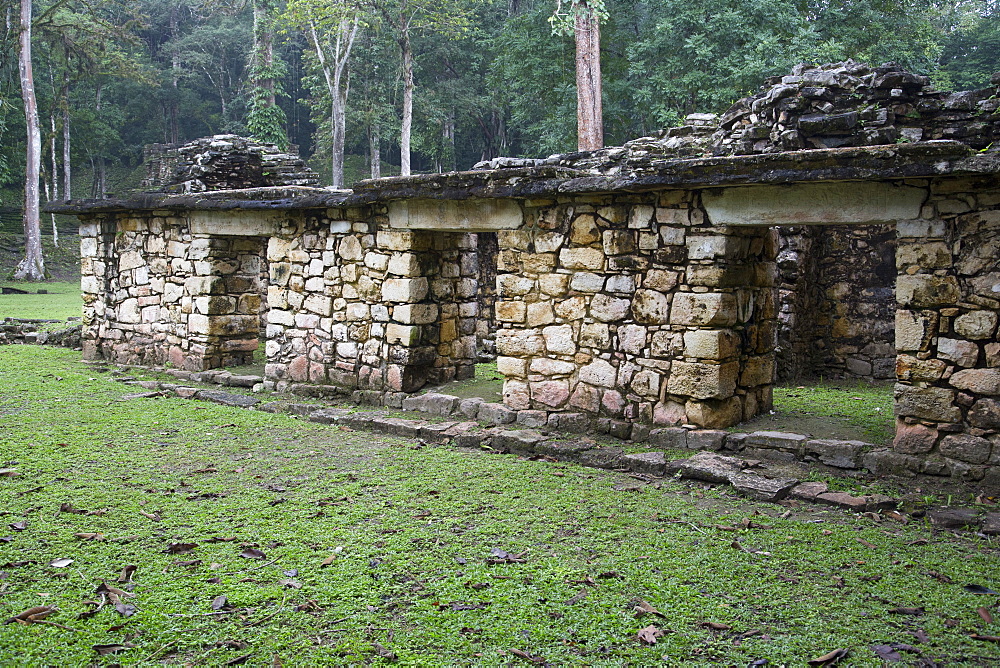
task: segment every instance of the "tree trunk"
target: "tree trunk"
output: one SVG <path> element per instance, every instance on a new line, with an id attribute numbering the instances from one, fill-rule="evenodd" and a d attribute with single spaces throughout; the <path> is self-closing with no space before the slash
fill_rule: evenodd
<path id="1" fill-rule="evenodd" d="M 59 200 L 59 175 L 56 146 L 57 126 L 55 105 L 53 105 L 50 115 L 50 128 L 51 132 L 50 141 L 50 151 L 51 173 L 50 177 L 51 185 L 51 195 L 48 187 L 46 190 L 46 197 L 47 201 Z M 58 231 L 54 214 L 50 214 L 53 238 L 53 243 L 55 247 L 59 247 Z"/>
<path id="2" fill-rule="evenodd" d="M 407 177 L 411 174 L 410 156 L 411 148 L 411 132 L 413 108 L 414 79 L 412 51 L 407 25 L 401 31 L 401 36 L 399 42 L 402 54 L 404 80 L 403 101 L 400 142 L 401 158 L 400 174 Z"/>
<path id="3" fill-rule="evenodd" d="M 269 19 L 267 5 L 261 0 L 257 0 L 254 4 L 253 10 L 254 30 L 254 57 L 259 59 L 259 71 L 265 72 L 264 76 L 257 79 L 254 84 L 266 91 L 266 107 L 272 107 L 276 105 L 275 83 L 274 78 L 269 73 L 273 71 L 274 58 L 273 49 L 273 31 L 268 24 Z"/>
<path id="4" fill-rule="evenodd" d="M 66 200 L 71 199 L 71 139 L 69 105 L 69 74 L 64 72 L 64 78 L 62 92 L 62 123 L 63 145 L 62 149 L 63 155 L 63 176 L 64 180 L 63 189 L 63 195 Z"/>
<path id="5" fill-rule="evenodd" d="M 32 0 L 20 0 L 20 36 L 19 71 L 27 133 L 26 152 L 25 199 L 23 223 L 25 242 L 25 255 L 15 269 L 14 280 L 43 280 L 45 276 L 41 242 L 40 221 L 39 184 L 41 160 L 41 140 L 32 66 L 31 39 Z"/>
<path id="6" fill-rule="evenodd" d="M 173 91 L 170 103 L 169 112 L 169 143 L 175 144 L 179 142 L 178 103 L 179 92 L 178 87 L 181 67 L 179 50 L 175 45 L 171 54 L 172 87 Z M 179 35 L 178 16 L 179 8 L 176 4 L 171 10 L 170 23 L 172 41 L 174 45 Z"/>
<path id="7" fill-rule="evenodd" d="M 370 166 L 370 176 L 372 179 L 381 178 L 381 162 L 380 139 L 380 133 L 378 127 L 370 124 L 368 134 Z"/>
<path id="8" fill-rule="evenodd" d="M 94 183 L 92 191 L 93 197 L 97 199 L 104 199 L 106 196 L 106 162 L 103 155 L 96 156 L 96 162 L 94 172 Z M 102 85 L 98 83 L 95 93 L 95 111 L 99 117 L 102 107 Z"/>
<path id="9" fill-rule="evenodd" d="M 578 11 L 575 16 L 576 76 L 578 99 L 578 149 L 582 151 L 602 148 L 604 143 L 603 136 L 602 104 L 600 58 L 600 31 L 598 18 L 593 10 L 584 3 L 580 3 Z"/>

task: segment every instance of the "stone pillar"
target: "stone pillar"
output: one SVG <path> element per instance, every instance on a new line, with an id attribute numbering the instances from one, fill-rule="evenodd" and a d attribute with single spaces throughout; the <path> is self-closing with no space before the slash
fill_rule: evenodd
<path id="1" fill-rule="evenodd" d="M 898 223 L 896 342 L 897 351 L 895 405 L 897 424 L 892 468 L 978 480 L 989 474 L 994 485 L 1000 484 L 997 466 L 1000 462 L 1000 339 L 997 332 L 1000 315 L 1000 209 L 1000 189 L 956 181 L 932 184 L 930 201 L 924 206 L 920 219 Z"/>
<path id="2" fill-rule="evenodd" d="M 674 331 L 680 333 L 682 346 L 680 356 L 673 364 L 666 391 L 675 407 L 671 412 L 679 415 L 681 401 L 687 422 L 707 427 L 728 427 L 771 408 L 777 323 L 776 315 L 775 263 L 777 248 L 777 230 L 760 227 L 701 226 L 689 230 L 686 238 L 687 262 L 686 280 L 674 295 L 670 322 Z"/>

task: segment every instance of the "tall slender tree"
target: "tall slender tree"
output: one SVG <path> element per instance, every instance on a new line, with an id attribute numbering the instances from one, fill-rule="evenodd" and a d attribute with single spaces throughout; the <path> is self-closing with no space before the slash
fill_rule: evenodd
<path id="1" fill-rule="evenodd" d="M 39 189 L 41 158 L 41 139 L 37 101 L 35 91 L 31 44 L 32 30 L 32 0 L 20 0 L 19 73 L 26 125 L 26 165 L 25 169 L 23 225 L 25 244 L 25 255 L 15 269 L 14 276 L 15 280 L 42 280 L 45 276 L 44 262 L 41 243 L 40 208 L 40 196 Z"/>
<path id="2" fill-rule="evenodd" d="M 602 148 L 604 144 L 601 65 L 600 60 L 600 22 L 608 16 L 602 0 L 571 0 L 568 11 L 563 12 L 562 0 L 557 0 L 557 7 L 551 18 L 553 33 L 567 33 L 571 31 L 574 37 L 576 51 L 577 121 L 578 149 L 582 151 Z"/>

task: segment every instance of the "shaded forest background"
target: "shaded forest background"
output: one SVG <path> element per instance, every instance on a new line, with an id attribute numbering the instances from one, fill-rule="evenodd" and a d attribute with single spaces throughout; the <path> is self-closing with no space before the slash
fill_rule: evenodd
<path id="1" fill-rule="evenodd" d="M 268 64 L 279 112 L 268 119 L 329 183 L 335 111 L 317 43 L 324 47 L 327 69 L 352 28 L 352 49 L 343 66 L 345 183 L 370 176 L 373 151 L 382 176 L 399 172 L 401 108 L 404 85 L 401 30 L 408 30 L 413 66 L 412 170 L 448 172 L 497 156 L 543 156 L 576 148 L 576 103 L 573 36 L 552 35 L 553 0 L 326 0 L 35 0 L 33 50 L 43 149 L 43 198 L 65 198 L 68 183 L 73 197 L 96 197 L 137 185 L 144 144 L 182 142 L 217 133 L 253 134 L 254 96 L 259 97 L 261 30 L 273 41 L 274 62 Z M 825 63 L 851 58 L 872 63 L 892 61 L 931 78 L 940 90 L 983 88 L 1000 65 L 1000 2 L 992 0 L 604 0 L 601 39 L 606 144 L 614 145 L 673 124 L 690 112 L 720 112 L 773 76 L 800 62 Z M 0 206 L 11 215 L 19 213 L 23 193 L 25 128 L 17 68 L 17 1 L 3 0 L 5 20 L 0 61 Z"/>

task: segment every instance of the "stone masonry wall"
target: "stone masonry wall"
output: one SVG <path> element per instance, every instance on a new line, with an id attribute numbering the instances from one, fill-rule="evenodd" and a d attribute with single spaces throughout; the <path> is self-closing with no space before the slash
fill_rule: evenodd
<path id="1" fill-rule="evenodd" d="M 591 421 L 596 417 L 615 423 L 729 425 L 770 408 L 775 330 L 774 262 L 777 235 L 763 227 L 718 228 L 708 224 L 697 191 L 669 191 L 658 195 L 582 197 L 529 207 L 523 229 L 499 232 L 497 332 L 498 368 L 505 375 L 504 402 L 510 409 L 566 412 L 565 420 Z"/>
<path id="2" fill-rule="evenodd" d="M 895 320 L 896 345 L 898 349 L 896 399 L 897 432 L 892 451 L 875 463 L 887 470 L 921 472 L 934 475 L 949 475 L 977 480 L 989 474 L 994 484 L 1000 483 L 1000 357 L 998 318 L 1000 311 L 1000 191 L 995 180 L 966 179 L 931 183 L 931 194 L 919 220 L 899 222 L 896 260 L 900 273 L 897 283 L 898 309 Z"/>
<path id="3" fill-rule="evenodd" d="M 107 359 L 126 364 L 157 365 L 168 364 L 193 371 L 249 362 L 258 343 L 261 301 L 261 270 L 263 243 L 259 238 L 210 236 L 190 233 L 186 217 L 163 212 L 143 214 L 93 216 L 81 223 L 81 265 L 83 300 L 84 356 L 88 359 Z"/>
<path id="4" fill-rule="evenodd" d="M 787 380 L 806 378 L 857 378 L 884 381 L 895 377 L 895 351 L 893 338 L 895 303 L 895 228 L 890 225 L 810 226 L 780 229 L 781 247 L 778 258 L 780 311 L 779 350 L 777 360 L 779 378 Z"/>
<path id="5" fill-rule="evenodd" d="M 279 390 L 304 382 L 330 385 L 342 391 L 371 391 L 371 401 L 381 401 L 383 392 L 411 392 L 426 384 L 473 376 L 476 357 L 476 330 L 479 307 L 477 299 L 479 268 L 474 234 L 386 230 L 385 211 L 331 210 L 306 216 L 301 227 L 287 228 L 269 242 L 267 255 L 270 265 L 269 310 L 267 332 L 267 382 Z"/>

